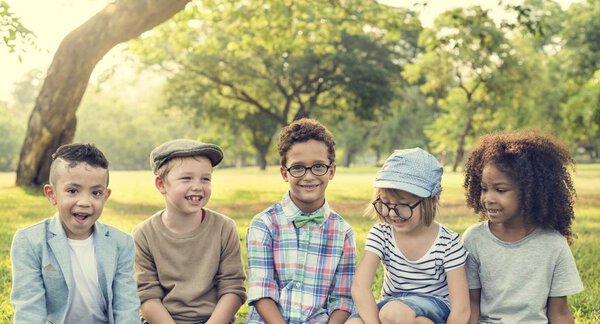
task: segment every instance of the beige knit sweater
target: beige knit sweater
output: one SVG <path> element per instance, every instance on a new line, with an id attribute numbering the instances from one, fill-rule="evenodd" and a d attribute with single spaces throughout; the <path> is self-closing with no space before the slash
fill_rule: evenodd
<path id="1" fill-rule="evenodd" d="M 162 300 L 163 304 L 177 323 L 195 323 L 207 320 L 210 316 L 221 296 L 227 293 L 234 293 L 241 297 L 242 301 L 247 300 L 244 285 L 245 274 L 241 257 L 240 241 L 234 221 L 225 216 L 205 208 L 206 215 L 204 220 L 196 230 L 186 234 L 177 234 L 167 229 L 161 219 L 163 209 L 137 226 L 133 231 L 135 243 L 135 277 L 137 282 L 139 298 L 142 303 L 148 299 L 157 298 Z"/>

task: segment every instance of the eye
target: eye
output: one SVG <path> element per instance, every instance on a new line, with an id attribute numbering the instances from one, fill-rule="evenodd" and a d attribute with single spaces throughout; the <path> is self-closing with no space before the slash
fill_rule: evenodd
<path id="1" fill-rule="evenodd" d="M 74 188 L 70 188 L 66 190 L 67 193 L 72 194 L 76 194 L 78 192 L 77 189 Z"/>
<path id="2" fill-rule="evenodd" d="M 211 178 L 209 177 L 203 177 L 202 180 L 207 182 L 211 182 Z"/>
<path id="3" fill-rule="evenodd" d="M 192 180 L 191 179 L 191 177 L 187 176 L 183 177 L 182 177 L 179 179 L 186 181 Z"/>
<path id="4" fill-rule="evenodd" d="M 305 169 L 305 167 L 301 165 L 294 165 L 290 167 L 290 170 L 293 171 L 304 171 Z"/>
<path id="5" fill-rule="evenodd" d="M 327 165 L 321 163 L 317 163 L 312 166 L 312 168 L 318 171 L 321 171 L 326 169 L 327 167 Z"/>
<path id="6" fill-rule="evenodd" d="M 94 191 L 93 190 L 92 195 L 96 197 L 100 197 L 103 196 L 104 192 L 102 191 Z"/>

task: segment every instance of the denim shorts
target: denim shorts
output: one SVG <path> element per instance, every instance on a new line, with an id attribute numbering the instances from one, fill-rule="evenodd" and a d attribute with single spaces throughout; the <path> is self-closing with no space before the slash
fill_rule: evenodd
<path id="1" fill-rule="evenodd" d="M 381 310 L 388 302 L 395 301 L 401 302 L 409 307 L 415 312 L 417 317 L 427 317 L 435 323 L 445 324 L 451 310 L 450 309 L 441 297 L 416 293 L 404 292 L 402 293 L 398 293 L 391 297 L 386 297 L 377 304 L 378 309 Z M 350 318 L 359 318 L 359 313 L 355 313 L 350 316 Z"/>

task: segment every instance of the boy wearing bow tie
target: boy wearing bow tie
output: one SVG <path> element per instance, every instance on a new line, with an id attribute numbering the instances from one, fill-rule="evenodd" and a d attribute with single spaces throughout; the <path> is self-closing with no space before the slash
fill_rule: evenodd
<path id="1" fill-rule="evenodd" d="M 246 323 L 343 323 L 354 309 L 350 291 L 355 269 L 355 248 L 354 235 L 350 226 L 343 218 L 331 209 L 325 197 L 325 189 L 335 174 L 335 142 L 330 132 L 315 119 L 300 119 L 282 129 L 278 146 L 281 163 L 280 171 L 283 179 L 290 184 L 290 189 L 281 200 L 254 217 L 248 229 L 246 241 L 248 253 L 248 302 L 251 309 Z"/>

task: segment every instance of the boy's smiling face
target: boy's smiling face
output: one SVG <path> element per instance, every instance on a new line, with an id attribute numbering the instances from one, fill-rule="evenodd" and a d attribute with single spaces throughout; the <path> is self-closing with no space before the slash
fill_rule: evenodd
<path id="1" fill-rule="evenodd" d="M 280 169 L 283 179 L 290 184 L 290 195 L 292 200 L 300 210 L 307 213 L 312 212 L 321 207 L 324 202 L 325 194 L 325 190 L 329 181 L 334 178 L 336 167 L 333 163 L 328 172 L 321 176 L 316 176 L 309 170 L 301 177 L 297 178 L 290 175 L 286 169 L 295 165 L 310 167 L 317 163 L 322 163 L 328 165 L 332 162 L 328 159 L 328 148 L 326 144 L 320 141 L 311 139 L 305 142 L 297 143 L 291 146 L 286 155 L 287 159 L 287 166 Z"/>
<path id="2" fill-rule="evenodd" d="M 203 156 L 194 156 L 196 157 L 175 158 L 169 162 L 173 166 L 164 178 L 157 177 L 155 182 L 157 189 L 164 195 L 167 211 L 170 216 L 180 216 L 184 217 L 189 216 L 199 215 L 202 209 L 209 201 L 211 194 L 212 164 L 209 159 Z"/>
<path id="3" fill-rule="evenodd" d="M 91 166 L 83 161 L 73 166 L 68 164 L 68 162 L 62 161 L 55 169 L 56 174 L 51 178 L 55 179 L 52 183 L 44 186 L 44 193 L 50 202 L 57 207 L 62 225 L 68 238 L 77 240 L 81 240 L 85 239 L 91 235 L 93 225 L 97 221 L 101 214 L 105 203 L 109 197 L 111 192 L 107 187 L 108 179 L 108 172 L 105 168 Z"/>

